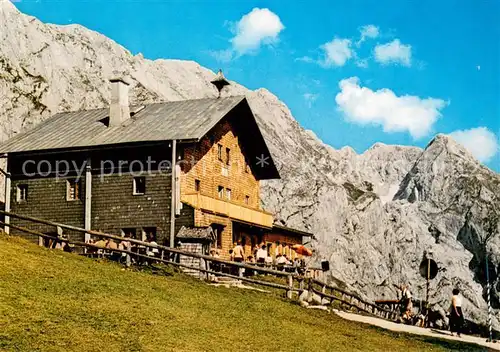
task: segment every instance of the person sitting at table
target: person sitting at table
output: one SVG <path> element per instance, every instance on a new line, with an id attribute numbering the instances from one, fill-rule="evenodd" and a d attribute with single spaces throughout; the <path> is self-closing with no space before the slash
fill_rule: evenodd
<path id="1" fill-rule="evenodd" d="M 266 246 L 264 243 L 259 249 L 257 252 L 257 263 L 260 264 L 265 264 L 265 263 L 267 256 L 267 251 Z"/>
<path id="2" fill-rule="evenodd" d="M 251 265 L 255 265 L 256 262 L 254 257 L 251 255 L 247 257 L 246 262 L 246 263 Z M 251 270 L 246 268 L 242 270 L 244 270 L 245 276 L 252 276 L 256 274 L 254 270 Z"/>
<path id="3" fill-rule="evenodd" d="M 106 249 L 108 249 L 109 259 L 117 261 L 120 259 L 121 255 L 121 253 L 114 251 L 118 249 L 118 244 L 112 239 L 108 239 L 106 242 Z"/>
<path id="4" fill-rule="evenodd" d="M 68 239 L 67 238 L 66 236 L 61 236 L 61 239 L 57 241 L 56 246 L 55 244 L 55 249 L 57 249 L 62 250 L 66 252 L 70 252 L 71 251 L 69 246 L 67 242 L 63 241 Z"/>
<path id="5" fill-rule="evenodd" d="M 96 241 L 95 241 L 94 245 L 98 247 L 97 252 L 98 256 L 102 256 L 103 254 L 103 250 L 106 246 L 106 241 L 102 238 L 100 238 Z"/>
<path id="6" fill-rule="evenodd" d="M 293 261 L 293 265 L 297 272 L 300 273 L 300 269 L 301 265 L 300 260 L 298 257 L 294 257 L 296 258 Z"/>
<path id="7" fill-rule="evenodd" d="M 286 263 L 286 259 L 284 255 L 278 254 L 276 261 L 276 264 L 278 268 L 278 270 L 283 270 Z"/>
<path id="8" fill-rule="evenodd" d="M 118 245 L 118 249 L 121 250 L 128 250 L 129 246 L 131 246 L 131 245 L 130 241 L 124 240 L 122 240 Z"/>
<path id="9" fill-rule="evenodd" d="M 72 253 L 74 250 L 74 245 L 69 243 L 70 242 L 63 241 L 63 251 L 68 253 Z M 67 236 L 62 236 L 63 240 L 69 240 Z"/>
<path id="10" fill-rule="evenodd" d="M 221 265 L 219 262 L 211 262 L 210 265 L 211 270 L 216 271 L 220 271 Z M 212 256 L 214 258 L 219 258 L 219 256 L 218 251 L 214 248 L 213 247 L 210 251 L 210 256 Z"/>
<path id="11" fill-rule="evenodd" d="M 106 242 L 103 238 L 99 238 L 94 244 L 96 246 L 102 248 L 106 248 Z"/>
<path id="12" fill-rule="evenodd" d="M 155 256 L 159 253 L 159 252 L 158 248 L 154 247 L 147 247 L 146 250 L 146 255 L 154 257 Z M 151 244 L 156 246 L 157 244 L 152 235 L 150 235 L 147 240 L 147 242 Z"/>
<path id="13" fill-rule="evenodd" d="M 117 244 L 114 240 L 110 239 L 109 238 L 106 242 L 105 247 L 108 249 L 113 250 L 118 249 L 118 245 Z"/>
<path id="14" fill-rule="evenodd" d="M 93 247 L 87 247 L 86 249 L 86 253 L 92 257 L 95 254 L 97 254 L 97 249 Z M 95 245 L 95 241 L 91 238 L 89 239 L 88 239 L 87 243 L 91 245 Z"/>
<path id="15" fill-rule="evenodd" d="M 131 251 L 131 244 L 129 241 L 123 240 L 118 244 L 118 249 L 121 250 L 126 251 L 130 249 Z M 120 256 L 119 260 L 122 262 L 124 262 L 126 261 L 127 253 L 121 252 L 120 251 Z"/>
<path id="16" fill-rule="evenodd" d="M 272 267 L 273 263 L 273 257 L 271 255 L 267 255 L 265 258 L 265 265 L 268 267 Z"/>
<path id="17" fill-rule="evenodd" d="M 257 243 L 253 246 L 252 250 L 252 254 L 254 258 L 257 258 L 257 253 L 260 248 L 260 247 Z"/>
<path id="18" fill-rule="evenodd" d="M 233 251 L 234 255 L 234 261 L 237 262 L 243 262 L 245 257 L 244 251 L 241 240 L 239 240 L 238 239 L 237 244 Z"/>

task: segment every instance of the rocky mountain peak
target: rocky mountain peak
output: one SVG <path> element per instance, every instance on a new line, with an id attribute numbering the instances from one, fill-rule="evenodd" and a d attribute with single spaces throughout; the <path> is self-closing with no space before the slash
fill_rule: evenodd
<path id="1" fill-rule="evenodd" d="M 416 160 L 410 171 L 405 177 L 395 198 L 407 200 L 411 202 L 420 201 L 428 201 L 438 204 L 448 204 L 450 195 L 458 192 L 473 192 L 474 188 L 481 187 L 500 195 L 500 189 L 494 180 L 498 179 L 498 175 L 479 163 L 463 146 L 447 135 L 439 134 L 430 142 L 423 152 Z"/>
<path id="2" fill-rule="evenodd" d="M 451 155 L 455 157 L 462 158 L 469 162 L 478 162 L 469 151 L 464 147 L 453 139 L 451 136 L 443 134 L 437 134 L 429 143 L 425 149 L 425 150 L 429 155 L 443 152 L 445 151 Z"/>

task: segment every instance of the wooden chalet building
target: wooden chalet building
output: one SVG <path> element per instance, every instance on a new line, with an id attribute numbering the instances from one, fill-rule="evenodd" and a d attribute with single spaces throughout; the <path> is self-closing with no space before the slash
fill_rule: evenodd
<path id="1" fill-rule="evenodd" d="M 225 258 L 236 240 L 242 240 L 249 256 L 251 246 L 261 242 L 273 243 L 279 241 L 289 244 L 302 243 L 304 237 L 312 234 L 276 225 L 272 214 L 261 209 L 259 181 L 280 177 L 251 109 L 245 97 L 238 96 L 176 101 L 128 107 L 128 83 L 121 79 L 112 79 L 112 98 L 109 109 L 104 109 L 59 113 L 33 128 L 10 139 L 0 147 L 0 152 L 7 161 L 6 201 L 5 209 L 14 213 L 40 218 L 89 229 L 141 238 L 151 235 L 161 244 L 172 245 L 177 242 L 174 237 L 183 226 L 183 239 L 190 230 L 198 234 L 209 228 L 210 232 L 215 234 L 212 246 L 217 246 Z M 51 227 L 11 218 L 10 224 L 26 227 L 43 232 L 54 231 Z M 71 237 L 83 239 L 79 233 L 68 233 Z M 176 160 L 176 167 L 171 169 L 172 159 Z M 11 228 L 10 233 L 19 233 Z"/>

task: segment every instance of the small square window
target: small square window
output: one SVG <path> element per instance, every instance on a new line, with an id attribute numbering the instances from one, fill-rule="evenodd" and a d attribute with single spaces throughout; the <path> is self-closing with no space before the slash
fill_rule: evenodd
<path id="1" fill-rule="evenodd" d="M 218 196 L 219 198 L 223 198 L 224 194 L 224 187 L 220 186 L 218 186 Z"/>
<path id="2" fill-rule="evenodd" d="M 26 184 L 19 184 L 17 187 L 17 192 L 16 199 L 17 197 L 17 202 L 20 202 L 27 201 L 28 189 L 28 185 Z"/>
<path id="3" fill-rule="evenodd" d="M 196 179 L 195 182 L 195 190 L 196 192 L 200 192 L 200 186 L 201 184 L 200 180 Z"/>
<path id="4" fill-rule="evenodd" d="M 247 194 L 245 197 L 245 203 L 247 206 L 250 202 L 250 198 Z"/>
<path id="5" fill-rule="evenodd" d="M 226 165 L 230 165 L 230 148 L 226 148 Z"/>
<path id="6" fill-rule="evenodd" d="M 133 195 L 144 195 L 146 190 L 146 181 L 145 177 L 134 177 L 133 182 Z"/>
<path id="7" fill-rule="evenodd" d="M 226 198 L 229 200 L 231 200 L 231 189 L 226 189 Z"/>
<path id="8" fill-rule="evenodd" d="M 69 201 L 76 200 L 80 200 L 81 198 L 81 183 L 80 179 L 68 179 L 67 182 L 67 200 Z"/>
<path id="9" fill-rule="evenodd" d="M 222 161 L 222 148 L 223 148 L 221 144 L 218 144 L 218 160 Z"/>

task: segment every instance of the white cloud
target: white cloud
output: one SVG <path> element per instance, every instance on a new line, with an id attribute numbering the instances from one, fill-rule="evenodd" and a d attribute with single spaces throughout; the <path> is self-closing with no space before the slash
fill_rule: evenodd
<path id="1" fill-rule="evenodd" d="M 417 96 L 398 96 L 392 91 L 386 88 L 374 91 L 366 87 L 361 87 L 357 76 L 339 81 L 339 86 L 341 90 L 336 96 L 336 102 L 340 110 L 344 113 L 346 120 L 352 122 L 362 125 L 377 125 L 382 126 L 385 132 L 408 132 L 415 139 L 422 138 L 430 133 L 434 124 L 441 115 L 440 110 L 444 108 L 448 103 L 440 99 L 430 98 L 423 99 Z"/>
<path id="2" fill-rule="evenodd" d="M 234 27 L 235 35 L 231 40 L 233 48 L 239 55 L 242 55 L 259 49 L 262 44 L 270 44 L 278 41 L 279 33 L 285 28 L 278 16 L 267 8 L 254 8 L 252 11 L 242 17 Z"/>
<path id="3" fill-rule="evenodd" d="M 258 51 L 262 45 L 269 45 L 279 41 L 279 33 L 285 28 L 278 16 L 267 8 L 254 8 L 252 11 L 246 14 L 237 22 L 226 21 L 223 25 L 227 26 L 234 35 L 234 37 L 230 39 L 231 47 L 223 50 L 212 50 L 206 52 L 220 62 L 226 63 L 245 54 L 254 53 Z"/>
<path id="4" fill-rule="evenodd" d="M 358 47 L 368 38 L 372 38 L 370 39 L 377 38 L 380 34 L 379 27 L 378 27 L 374 25 L 366 25 L 359 28 L 359 29 L 361 36 L 359 40 L 356 44 Z"/>
<path id="5" fill-rule="evenodd" d="M 412 53 L 412 49 L 411 45 L 406 45 L 401 43 L 399 39 L 396 39 L 391 42 L 384 44 L 379 44 L 375 47 L 374 52 L 375 60 L 383 64 L 401 64 L 405 66 L 411 66 Z"/>
<path id="6" fill-rule="evenodd" d="M 324 52 L 324 60 L 320 62 L 323 66 L 327 67 L 336 66 L 342 66 L 354 55 L 354 51 L 351 48 L 351 40 L 345 39 L 334 38 L 333 40 L 322 45 L 321 48 Z"/>
<path id="7" fill-rule="evenodd" d="M 448 134 L 459 143 L 469 150 L 475 158 L 482 162 L 488 162 L 498 153 L 500 146 L 497 138 L 494 133 L 485 127 L 479 127 L 466 130 L 458 130 Z"/>

